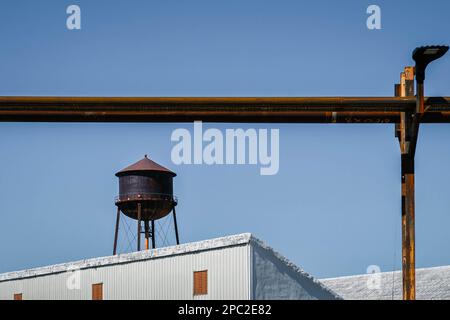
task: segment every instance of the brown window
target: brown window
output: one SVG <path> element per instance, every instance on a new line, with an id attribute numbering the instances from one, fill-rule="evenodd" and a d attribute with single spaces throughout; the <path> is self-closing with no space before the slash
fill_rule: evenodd
<path id="1" fill-rule="evenodd" d="M 203 270 L 205 271 L 198 271 L 194 272 L 194 295 L 206 295 L 208 292 L 208 274 L 207 270 Z"/>
<path id="2" fill-rule="evenodd" d="M 103 300 L 103 283 L 99 283 L 97 284 L 93 284 L 92 287 L 92 300 Z"/>
<path id="3" fill-rule="evenodd" d="M 14 294 L 14 300 L 22 300 L 22 293 L 16 293 L 18 294 Z"/>

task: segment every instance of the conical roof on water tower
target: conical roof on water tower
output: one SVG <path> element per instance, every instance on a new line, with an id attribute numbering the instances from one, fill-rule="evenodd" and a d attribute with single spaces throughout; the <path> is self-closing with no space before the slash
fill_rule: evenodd
<path id="1" fill-rule="evenodd" d="M 177 174 L 168 169 L 149 159 L 147 155 L 145 155 L 144 158 L 133 164 L 123 169 L 115 174 L 118 177 L 122 176 L 122 175 L 130 172 L 143 171 L 154 171 L 165 172 L 171 174 L 174 178 Z"/>

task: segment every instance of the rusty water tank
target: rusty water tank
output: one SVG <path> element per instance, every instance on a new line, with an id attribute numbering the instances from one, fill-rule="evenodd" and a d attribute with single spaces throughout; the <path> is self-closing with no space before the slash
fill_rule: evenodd
<path id="1" fill-rule="evenodd" d="M 138 219 L 138 204 L 141 204 L 141 220 L 156 220 L 168 215 L 176 204 L 176 200 L 173 194 L 173 178 L 177 174 L 151 160 L 146 155 L 143 159 L 124 169 L 115 174 L 119 179 L 119 195 L 116 199 L 116 204 L 124 214 L 133 219 Z"/>

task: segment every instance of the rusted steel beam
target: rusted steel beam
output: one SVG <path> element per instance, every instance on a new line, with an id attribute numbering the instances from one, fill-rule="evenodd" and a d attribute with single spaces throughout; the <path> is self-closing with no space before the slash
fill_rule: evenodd
<path id="1" fill-rule="evenodd" d="M 415 153 L 415 148 L 417 141 L 421 114 L 418 110 L 423 110 L 423 99 L 419 108 L 417 101 L 415 110 L 401 113 L 401 119 L 398 125 L 398 130 L 396 134 L 399 139 L 401 155 L 401 196 L 402 220 L 401 224 L 402 230 L 402 274 L 403 300 L 415 300 L 415 167 L 414 163 Z M 406 67 L 404 72 L 401 75 L 399 90 L 396 90 L 396 95 L 404 97 L 409 96 L 414 98 L 414 71 L 413 67 Z M 419 99 L 423 92 L 418 92 Z"/>
<path id="2" fill-rule="evenodd" d="M 415 110 L 415 99 L 411 97 L 405 98 L 395 97 L 268 97 L 254 98 L 248 97 L 236 98 L 204 97 L 200 98 L 190 97 L 163 98 L 159 97 L 138 98 L 134 97 L 113 97 L 109 98 L 93 97 L 0 97 L 0 121 L 77 122 L 188 122 L 198 120 L 214 122 L 262 122 L 349 123 L 393 123 L 400 121 L 400 112 Z M 426 112 L 422 120 L 429 123 L 444 122 L 450 122 L 450 97 L 427 98 L 425 105 Z"/>
<path id="3" fill-rule="evenodd" d="M 409 155 L 402 155 L 402 206 L 403 210 L 402 217 L 402 236 L 404 250 L 402 250 L 403 296 L 403 300 L 415 300 L 416 296 L 415 265 L 415 183 L 414 158 Z"/>

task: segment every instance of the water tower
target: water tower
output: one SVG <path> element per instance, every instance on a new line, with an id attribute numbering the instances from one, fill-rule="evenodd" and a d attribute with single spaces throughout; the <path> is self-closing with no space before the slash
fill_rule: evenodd
<path id="1" fill-rule="evenodd" d="M 149 250 L 149 241 L 151 238 L 152 244 L 152 248 L 155 248 L 155 220 L 161 219 L 172 212 L 173 214 L 176 243 L 179 244 L 179 240 L 175 209 L 177 201 L 173 194 L 173 178 L 177 174 L 151 160 L 146 155 L 143 159 L 124 169 L 115 174 L 119 179 L 119 194 L 116 198 L 117 214 L 115 230 L 114 245 L 113 254 L 116 255 L 119 226 L 121 212 L 130 218 L 137 221 L 137 250 L 141 251 L 141 234 L 145 234 L 145 249 Z M 144 225 L 144 230 L 142 230 L 142 222 Z"/>

